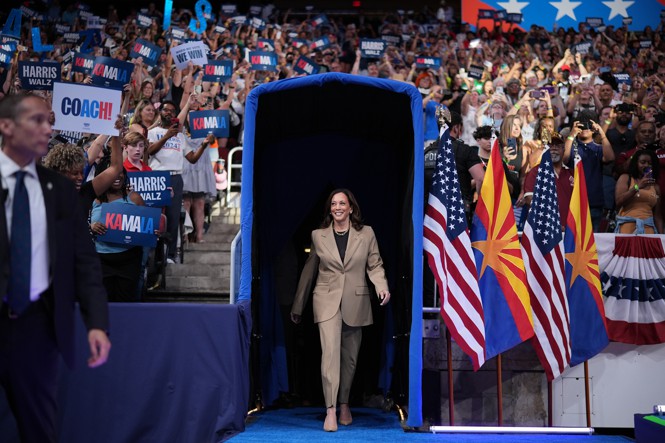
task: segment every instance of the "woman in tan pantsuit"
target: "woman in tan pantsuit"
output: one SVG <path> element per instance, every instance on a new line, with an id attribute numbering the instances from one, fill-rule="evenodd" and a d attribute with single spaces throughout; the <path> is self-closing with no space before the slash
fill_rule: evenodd
<path id="1" fill-rule="evenodd" d="M 319 326 L 322 355 L 321 368 L 323 389 L 327 410 L 324 431 L 337 431 L 336 403 L 340 404 L 339 422 L 343 425 L 351 424 L 352 418 L 348 403 L 349 394 L 352 383 L 362 336 L 362 327 L 372 324 L 370 293 L 365 277 L 366 273 L 375 287 L 382 306 L 388 303 L 390 296 L 381 257 L 373 230 L 368 226 L 362 226 L 360 209 L 352 193 L 345 189 L 337 189 L 331 193 L 327 200 L 324 219 L 320 228 L 312 232 L 311 251 L 301 275 L 291 313 L 292 321 L 297 324 L 301 322 L 301 314 L 314 284 L 313 308 L 314 320 Z"/>

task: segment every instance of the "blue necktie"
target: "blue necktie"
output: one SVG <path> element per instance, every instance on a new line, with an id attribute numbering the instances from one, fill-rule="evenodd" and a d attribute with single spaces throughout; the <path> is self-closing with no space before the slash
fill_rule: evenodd
<path id="1" fill-rule="evenodd" d="M 29 199 L 24 180 L 26 171 L 19 171 L 14 174 L 16 179 L 15 190 L 12 203 L 12 216 L 10 254 L 10 273 L 7 302 L 14 313 L 19 315 L 30 305 L 31 257 L 31 232 Z"/>

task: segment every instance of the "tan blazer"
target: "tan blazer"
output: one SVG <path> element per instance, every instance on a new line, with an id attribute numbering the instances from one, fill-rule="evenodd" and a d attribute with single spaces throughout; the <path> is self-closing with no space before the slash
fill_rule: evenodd
<path id="1" fill-rule="evenodd" d="M 313 305 L 314 321 L 318 323 L 328 320 L 336 314 L 341 305 L 342 320 L 349 326 L 365 326 L 373 323 L 370 300 L 370 291 L 366 282 L 365 274 L 368 275 L 377 292 L 388 289 L 385 273 L 375 236 L 371 227 L 365 225 L 360 231 L 350 228 L 344 263 L 343 264 L 335 241 L 332 223 L 330 227 L 313 231 L 311 251 L 301 275 L 291 313 L 301 315 L 310 293 L 315 279 L 316 283 L 313 294 Z"/>

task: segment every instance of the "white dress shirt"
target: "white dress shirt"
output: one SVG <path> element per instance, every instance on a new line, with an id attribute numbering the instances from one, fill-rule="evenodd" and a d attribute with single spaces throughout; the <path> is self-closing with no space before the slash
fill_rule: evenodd
<path id="1" fill-rule="evenodd" d="M 8 191 L 4 204 L 7 226 L 7 235 L 11 243 L 15 239 L 11 239 L 12 205 L 16 181 L 15 173 L 21 169 L 27 172 L 24 179 L 25 184 L 28 194 L 30 206 L 31 244 L 32 252 L 31 257 L 31 272 L 30 297 L 31 301 L 36 301 L 41 293 L 47 289 L 50 283 L 49 272 L 49 247 L 47 233 L 47 219 L 43 193 L 34 161 L 22 168 L 0 150 L 0 174 L 2 179 L 1 183 L 3 190 L 3 194 Z"/>

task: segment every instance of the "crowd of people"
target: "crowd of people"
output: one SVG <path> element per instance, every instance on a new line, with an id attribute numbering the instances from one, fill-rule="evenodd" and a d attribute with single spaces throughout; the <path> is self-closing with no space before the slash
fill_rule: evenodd
<path id="1" fill-rule="evenodd" d="M 91 45 L 92 54 L 133 62 L 131 78 L 123 91 L 123 114 L 117 138 L 83 133 L 77 140 L 62 131 L 53 132 L 49 164 L 76 182 L 92 215 L 92 233 L 104 232 L 94 215 L 101 202 L 142 203 L 129 187 L 125 173 L 155 170 L 171 173 L 172 202 L 166 209 L 169 262 L 177 262 L 181 206 L 191 215 L 193 230 L 189 241 L 203 242 L 205 202 L 224 198 L 228 181 L 224 165 L 230 148 L 243 144 L 244 104 L 250 90 L 260 84 L 303 75 L 295 68 L 299 57 L 306 57 L 318 66 L 319 73 L 340 72 L 412 83 L 422 95 L 425 148 L 435 145 L 438 135 L 436 108 L 443 106 L 453 112 L 453 137 L 457 139 L 465 180 L 461 188 L 470 212 L 492 147 L 488 140 L 497 135 L 518 222 L 523 225 L 530 198 L 528 174 L 537 167 L 544 148 L 562 142 L 562 168 L 570 168 L 577 154 L 583 161 L 594 228 L 598 231 L 611 231 L 617 223 L 621 232 L 661 232 L 665 158 L 665 43 L 662 39 L 664 22 L 636 31 L 608 26 L 602 31 L 581 23 L 577 29 L 531 27 L 525 30 L 497 22 L 489 28 L 462 23 L 447 9 L 360 15 L 325 15 L 315 11 L 281 11 L 271 5 L 246 11 L 218 11 L 210 15 L 202 33 L 191 29 L 202 26 L 192 9 L 175 8 L 170 25 L 183 31 L 185 39 L 176 39 L 171 29 L 163 30 L 164 14 L 152 3 L 123 17 L 110 5 L 105 17 L 94 17 L 100 32 Z M 81 47 L 64 41 L 63 33 L 88 30 L 91 13 L 82 6 L 72 5 L 62 9 L 56 1 L 47 6 L 37 2 L 28 5 L 36 14 L 23 16 L 20 39 L 22 46 L 8 64 L 0 68 L 0 97 L 21 92 L 17 69 L 19 61 L 55 60 L 62 63 L 62 81 L 90 84 L 90 76 L 73 70 L 71 54 Z M 169 50 L 187 40 L 203 40 L 209 51 L 208 60 L 232 60 L 234 69 L 228 82 L 203 82 L 203 67 L 191 64 L 179 70 Z M 230 126 L 229 137 L 191 138 L 187 115 L 198 110 L 229 110 Z M 154 67 L 128 55 L 137 39 L 147 40 L 163 50 Z M 246 55 L 256 49 L 275 51 L 278 62 L 274 70 L 256 70 Z M 360 49 L 361 39 L 383 39 L 388 43 L 381 58 L 364 58 Z M 98 252 L 110 263 L 126 263 L 127 250 L 98 243 Z M 41 44 L 53 44 L 53 51 L 32 53 L 34 27 L 41 30 Z M 419 56 L 441 61 L 436 67 L 416 63 Z M 132 250 L 132 263 L 146 261 Z M 109 271 L 108 278 L 117 282 L 117 273 Z M 49 91 L 35 91 L 50 100 Z"/>

